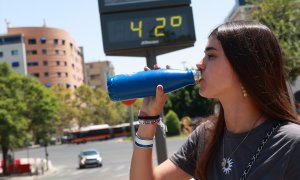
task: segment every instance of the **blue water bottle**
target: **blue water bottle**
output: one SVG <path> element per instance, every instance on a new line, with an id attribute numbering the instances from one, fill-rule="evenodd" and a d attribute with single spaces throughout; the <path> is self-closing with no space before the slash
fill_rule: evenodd
<path id="1" fill-rule="evenodd" d="M 171 92 L 188 85 L 194 84 L 199 81 L 201 76 L 201 72 L 197 70 L 187 70 L 165 69 L 158 69 L 156 70 L 143 71 L 139 72 L 130 74 L 121 74 L 109 77 L 108 76 L 107 83 L 108 93 L 111 100 L 114 101 L 120 101 L 151 96 L 155 96 L 156 90 L 157 85 L 161 84 L 164 88 L 164 92 L 167 93 Z"/>

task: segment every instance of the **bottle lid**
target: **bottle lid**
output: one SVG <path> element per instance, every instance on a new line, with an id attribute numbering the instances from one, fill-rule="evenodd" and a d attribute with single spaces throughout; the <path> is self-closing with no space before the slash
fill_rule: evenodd
<path id="1" fill-rule="evenodd" d="M 194 77 L 195 83 L 199 83 L 199 81 L 201 78 L 201 71 L 197 70 L 192 70 Z"/>

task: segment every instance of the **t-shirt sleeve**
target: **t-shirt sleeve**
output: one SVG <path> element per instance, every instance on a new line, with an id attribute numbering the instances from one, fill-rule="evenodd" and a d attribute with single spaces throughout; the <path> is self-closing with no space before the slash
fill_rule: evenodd
<path id="1" fill-rule="evenodd" d="M 188 138 L 184 144 L 180 147 L 180 149 L 169 158 L 174 164 L 192 176 L 196 175 L 195 174 L 196 164 L 198 157 L 199 153 L 199 149 L 197 148 L 202 148 L 203 144 L 201 138 L 203 139 L 205 138 L 200 136 L 203 134 L 203 126 L 202 128 L 201 125 L 196 128 Z M 202 145 L 198 146 L 200 142 Z"/>
<path id="2" fill-rule="evenodd" d="M 293 151 L 290 156 L 288 165 L 286 169 L 285 176 L 284 180 L 300 180 L 299 162 L 300 160 L 300 141 L 299 136 L 298 138 L 295 144 L 294 143 Z"/>

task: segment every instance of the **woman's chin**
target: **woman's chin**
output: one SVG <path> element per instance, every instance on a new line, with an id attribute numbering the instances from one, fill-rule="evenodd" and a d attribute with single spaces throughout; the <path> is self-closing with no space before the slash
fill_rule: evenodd
<path id="1" fill-rule="evenodd" d="M 201 97 L 208 98 L 214 98 L 216 97 L 211 97 L 213 96 L 204 90 L 199 89 L 201 90 L 199 90 L 199 94 Z"/>

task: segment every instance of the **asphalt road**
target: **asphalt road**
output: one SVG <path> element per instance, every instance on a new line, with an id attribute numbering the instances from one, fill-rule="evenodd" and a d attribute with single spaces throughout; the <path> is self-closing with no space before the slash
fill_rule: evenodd
<path id="1" fill-rule="evenodd" d="M 104 179 L 115 180 L 129 180 L 129 173 L 131 156 L 133 148 L 133 145 L 131 141 L 122 141 L 122 139 L 112 139 L 110 140 L 94 142 L 89 142 L 85 144 L 75 145 L 77 144 L 69 144 L 50 146 L 47 149 L 49 156 L 49 160 L 51 160 L 53 168 L 52 167 L 51 173 L 47 173 L 44 175 L 37 176 L 33 179 L 42 180 L 81 180 L 85 179 L 92 180 L 100 180 Z M 84 169 L 78 169 L 78 155 L 80 150 L 89 148 L 96 149 L 100 151 L 103 157 L 103 166 L 99 168 L 100 167 L 92 167 Z M 35 149 L 29 149 L 29 151 L 25 150 L 15 152 L 15 157 L 18 158 L 27 157 L 27 156 L 35 158 L 45 158 L 45 148 L 37 148 Z M 170 156 L 182 145 L 186 138 L 167 138 L 167 148 L 168 156 Z M 156 147 L 154 147 L 153 152 L 153 158 L 154 164 L 157 164 L 156 153 Z"/>

